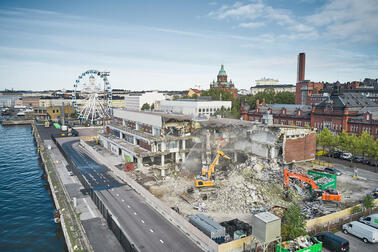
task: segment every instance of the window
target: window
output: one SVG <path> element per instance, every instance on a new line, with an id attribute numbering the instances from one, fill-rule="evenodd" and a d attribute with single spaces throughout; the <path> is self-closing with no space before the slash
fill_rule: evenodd
<path id="1" fill-rule="evenodd" d="M 301 126 L 302 122 L 301 124 L 301 121 L 296 121 L 296 125 L 299 126 Z"/>
<path id="2" fill-rule="evenodd" d="M 369 113 L 367 113 L 366 118 L 367 121 L 370 120 L 370 116 Z"/>
<path id="3" fill-rule="evenodd" d="M 198 112 L 199 110 L 199 114 L 201 112 L 201 108 L 199 108 Z"/>

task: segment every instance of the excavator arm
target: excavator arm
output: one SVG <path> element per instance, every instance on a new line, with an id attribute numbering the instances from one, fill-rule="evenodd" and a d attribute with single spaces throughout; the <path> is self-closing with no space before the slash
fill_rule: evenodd
<path id="1" fill-rule="evenodd" d="M 303 174 L 296 172 L 289 172 L 287 168 L 284 171 L 284 183 L 286 186 L 287 188 L 289 185 L 289 178 L 293 178 L 298 179 L 307 183 L 310 184 L 313 190 L 318 190 L 319 188 L 314 181 L 307 176 Z"/>
<path id="2" fill-rule="evenodd" d="M 214 171 L 215 166 L 217 163 L 220 157 L 221 156 L 227 159 L 231 159 L 231 158 L 224 154 L 222 151 L 218 150 L 217 149 L 217 153 L 218 153 L 215 159 L 214 160 L 210 165 L 208 171 L 208 179 L 211 179 L 211 174 L 215 172 Z"/>

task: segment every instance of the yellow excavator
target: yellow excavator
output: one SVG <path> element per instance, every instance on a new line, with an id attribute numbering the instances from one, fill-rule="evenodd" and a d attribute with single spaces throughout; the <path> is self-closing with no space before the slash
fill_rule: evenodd
<path id="1" fill-rule="evenodd" d="M 220 157 L 221 156 L 227 159 L 232 159 L 222 152 L 223 151 L 217 150 L 217 155 L 213 162 L 212 162 L 208 168 L 209 169 L 202 169 L 202 174 L 195 177 L 195 185 L 197 188 L 204 187 L 209 187 L 214 186 L 215 181 L 214 180 L 214 168 L 218 161 Z"/>

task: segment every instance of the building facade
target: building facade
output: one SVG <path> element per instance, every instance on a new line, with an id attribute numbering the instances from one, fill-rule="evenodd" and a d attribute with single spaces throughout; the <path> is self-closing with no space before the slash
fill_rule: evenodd
<path id="1" fill-rule="evenodd" d="M 215 82 L 214 80 L 210 85 L 210 89 L 216 89 L 223 90 L 227 92 L 230 92 L 234 98 L 237 98 L 238 96 L 238 91 L 235 87 L 234 84 L 231 79 L 228 82 L 228 78 L 226 73 L 224 69 L 224 65 L 221 65 L 221 68 L 217 76 L 217 81 Z"/>
<path id="2" fill-rule="evenodd" d="M 344 130 L 349 133 L 359 135 L 366 131 L 375 137 L 373 138 L 378 138 L 378 105 L 360 93 L 340 93 L 336 87 L 332 93 L 319 103 L 311 106 L 295 104 L 296 105 L 276 104 L 271 105 L 261 104 L 256 104 L 256 109 L 250 111 L 246 105 L 241 107 L 241 115 L 244 120 L 255 121 L 262 122 L 264 114 L 268 113 L 273 115 L 273 124 L 292 125 L 307 127 L 311 127 L 317 130 L 321 130 L 327 128 L 335 133 L 340 133 Z"/>
<path id="3" fill-rule="evenodd" d="M 148 166 L 159 171 L 163 175 L 169 171 L 175 170 L 177 163 L 184 162 L 189 149 L 192 145 L 190 131 L 193 125 L 190 117 L 182 115 L 177 115 L 139 111 L 133 111 L 122 109 L 114 109 L 112 122 L 107 124 L 105 132 L 99 134 L 101 144 L 107 149 L 117 155 L 121 156 L 125 161 L 130 160 L 138 167 Z"/>
<path id="4" fill-rule="evenodd" d="M 288 84 L 277 84 L 273 85 L 257 85 L 250 88 L 250 91 L 253 96 L 259 92 L 263 92 L 268 89 L 272 89 L 276 92 L 275 93 L 281 92 L 285 92 L 283 91 L 294 93 L 296 92 L 296 88 L 294 85 Z"/>
<path id="5" fill-rule="evenodd" d="M 146 103 L 150 105 L 154 104 L 156 101 L 165 100 L 165 95 L 162 93 L 156 91 L 152 91 L 153 92 L 128 93 L 130 94 L 125 95 L 125 108 L 128 110 L 140 111 L 144 103 L 145 104 Z"/>
<path id="6" fill-rule="evenodd" d="M 164 112 L 169 113 L 175 113 L 193 116 L 196 117 L 203 115 L 209 116 L 214 115 L 214 112 L 221 111 L 222 107 L 227 110 L 231 110 L 232 102 L 230 101 L 216 101 L 200 99 L 195 100 L 193 99 L 183 99 L 181 100 L 164 100 L 156 102 L 155 110 Z"/>
<path id="7" fill-rule="evenodd" d="M 312 82 L 308 80 L 303 80 L 305 81 L 301 81 L 296 84 L 296 89 L 295 104 L 310 105 L 312 105 L 310 96 L 320 94 L 320 93 L 324 86 L 324 83 L 318 83 Z"/>

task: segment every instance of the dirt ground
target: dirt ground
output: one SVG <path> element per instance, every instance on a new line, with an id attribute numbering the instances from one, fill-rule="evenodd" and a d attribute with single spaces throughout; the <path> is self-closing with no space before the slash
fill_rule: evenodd
<path id="1" fill-rule="evenodd" d="M 203 213 L 213 218 L 215 221 L 220 222 L 237 218 L 247 223 L 251 224 L 251 210 L 256 209 L 262 209 L 267 210 L 274 206 L 286 207 L 294 201 L 302 205 L 306 204 L 307 213 L 310 217 L 315 212 L 318 216 L 340 210 L 357 202 L 375 186 L 370 182 L 355 179 L 347 175 L 338 176 L 337 189 L 342 195 L 341 207 L 333 203 L 309 202 L 306 203 L 302 200 L 306 197 L 300 195 L 292 189 L 289 192 L 290 200 L 286 200 L 282 180 L 282 168 L 280 165 L 255 158 L 257 157 L 250 157 L 245 163 L 232 166 L 230 169 L 223 171 L 220 168 L 216 175 L 216 186 L 212 189 L 199 189 L 194 187 L 194 174 L 185 170 L 176 173 L 172 173 L 168 176 L 164 178 L 159 178 L 155 176 L 151 176 L 148 167 L 134 175 L 138 182 L 144 186 L 152 193 L 166 203 L 171 207 L 178 207 L 181 215 L 185 217 L 199 213 Z M 187 188 L 195 188 L 191 194 L 187 192 Z"/>

